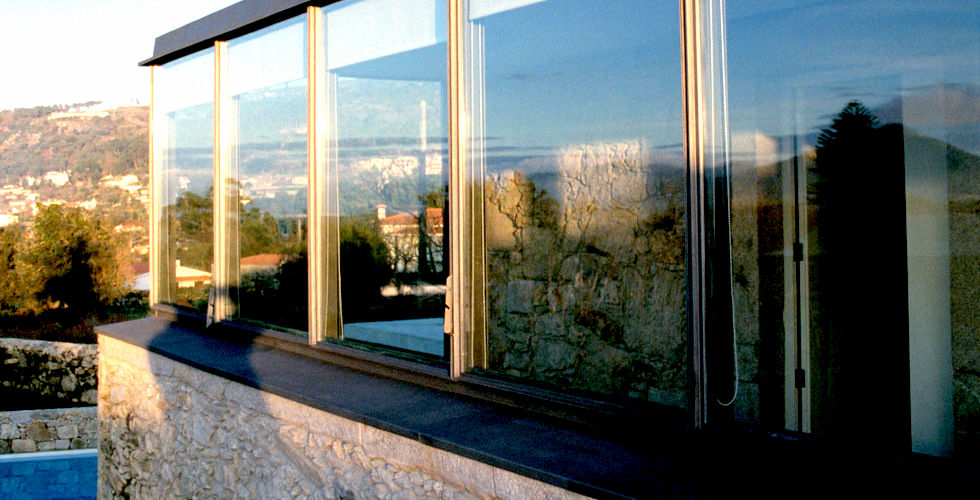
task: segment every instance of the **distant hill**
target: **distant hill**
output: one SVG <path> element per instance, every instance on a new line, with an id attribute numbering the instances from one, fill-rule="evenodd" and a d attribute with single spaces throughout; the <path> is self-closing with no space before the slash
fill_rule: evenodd
<path id="1" fill-rule="evenodd" d="M 149 203 L 148 180 L 148 106 L 132 106 L 112 108 L 100 107 L 98 101 L 78 104 L 47 106 L 0 111 L 0 226 L 20 223 L 30 225 L 39 205 L 60 204 L 87 209 L 129 240 L 131 250 L 137 260 L 144 259 L 148 248 L 147 216 Z"/>
<path id="2" fill-rule="evenodd" d="M 136 174 L 142 181 L 148 178 L 147 159 L 148 107 L 140 106 L 100 109 L 93 103 L 84 103 L 89 105 L 57 106 L 45 106 L 0 112 L 0 184 L 16 184 L 24 177 L 39 177 L 50 171 L 71 171 L 73 182 L 82 181 L 96 182 L 104 175 Z"/>

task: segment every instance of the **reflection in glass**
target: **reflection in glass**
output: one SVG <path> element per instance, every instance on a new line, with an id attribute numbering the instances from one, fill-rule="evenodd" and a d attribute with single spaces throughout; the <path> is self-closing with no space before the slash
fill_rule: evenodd
<path id="1" fill-rule="evenodd" d="M 339 262 L 339 281 L 330 282 L 340 293 L 341 317 L 331 328 L 341 324 L 343 338 L 438 356 L 443 356 L 443 317 L 448 266 L 443 249 L 447 229 L 446 75 L 445 10 L 430 0 L 399 2 L 368 0 L 325 11 L 323 24 L 326 55 L 323 94 L 329 114 L 327 207 L 328 261 Z"/>
<path id="2" fill-rule="evenodd" d="M 801 2 L 781 3 L 779 9 L 730 3 L 727 16 L 731 121 L 735 156 L 732 210 L 740 392 L 735 411 L 740 419 L 894 448 L 938 454 L 976 454 L 980 440 L 979 388 L 980 384 L 980 308 L 975 291 L 980 280 L 980 216 L 975 202 L 980 198 L 980 62 L 975 4 L 968 2 Z"/>
<path id="3" fill-rule="evenodd" d="M 213 51 L 209 50 L 156 68 L 154 74 L 155 154 L 160 173 L 156 179 L 162 213 L 157 215 L 160 219 L 160 247 L 153 250 L 161 253 L 162 276 L 166 276 L 158 293 L 161 302 L 206 312 L 211 288 L 211 274 L 213 258 L 213 91 L 209 82 L 213 81 Z"/>
<path id="4" fill-rule="evenodd" d="M 231 241 L 237 273 L 231 295 L 237 306 L 237 318 L 302 331 L 307 330 L 307 195 L 308 189 L 306 113 L 307 95 L 305 45 L 306 40 L 305 17 L 298 17 L 228 43 L 228 69 L 235 143 L 231 160 L 232 180 L 226 187 L 237 211 L 233 216 L 238 224 Z"/>
<path id="5" fill-rule="evenodd" d="M 474 238 L 485 237 L 486 335 L 484 360 L 476 349 L 475 364 L 496 374 L 557 387 L 564 391 L 583 391 L 683 407 L 686 403 L 686 344 L 684 234 L 684 189 L 677 5 L 644 1 L 591 2 L 579 1 L 519 1 L 503 3 L 469 1 L 469 68 L 473 182 L 483 186 L 483 220 L 475 220 Z"/>

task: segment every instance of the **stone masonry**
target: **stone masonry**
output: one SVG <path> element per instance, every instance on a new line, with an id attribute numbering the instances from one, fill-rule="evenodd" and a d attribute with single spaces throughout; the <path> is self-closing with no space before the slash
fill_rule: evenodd
<path id="1" fill-rule="evenodd" d="M 0 453 L 15 453 L 90 448 L 96 448 L 98 441 L 97 407 L 82 407 L 77 408 L 30 410 L 0 412 Z"/>
<path id="2" fill-rule="evenodd" d="M 96 404 L 97 398 L 97 346 L 93 344 L 81 344 L 7 338 L 0 338 L 0 383 L 5 387 L 10 387 L 74 402 Z"/>
<path id="3" fill-rule="evenodd" d="M 541 499 L 582 497 L 562 489 L 307 406 L 203 372 L 123 342 L 100 335 L 99 377 L 102 383 L 99 399 L 100 432 L 99 475 L 99 498 L 360 498 Z"/>

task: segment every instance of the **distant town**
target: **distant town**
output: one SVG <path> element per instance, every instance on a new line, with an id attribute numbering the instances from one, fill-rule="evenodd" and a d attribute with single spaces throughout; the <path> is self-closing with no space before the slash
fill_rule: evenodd
<path id="1" fill-rule="evenodd" d="M 0 227 L 20 225 L 29 230 L 40 208 L 52 205 L 80 208 L 91 212 L 116 233 L 127 237 L 133 265 L 145 260 L 149 250 L 147 219 L 149 204 L 147 150 L 148 108 L 144 106 L 106 107 L 94 102 L 0 111 Z"/>

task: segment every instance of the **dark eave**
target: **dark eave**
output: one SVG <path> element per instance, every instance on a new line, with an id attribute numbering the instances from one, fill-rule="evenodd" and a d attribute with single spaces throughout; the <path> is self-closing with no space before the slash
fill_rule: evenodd
<path id="1" fill-rule="evenodd" d="M 156 38 L 152 57 L 139 63 L 140 66 L 160 65 L 212 46 L 215 41 L 232 39 L 303 13 L 308 6 L 330 4 L 337 0 L 244 0 Z"/>

